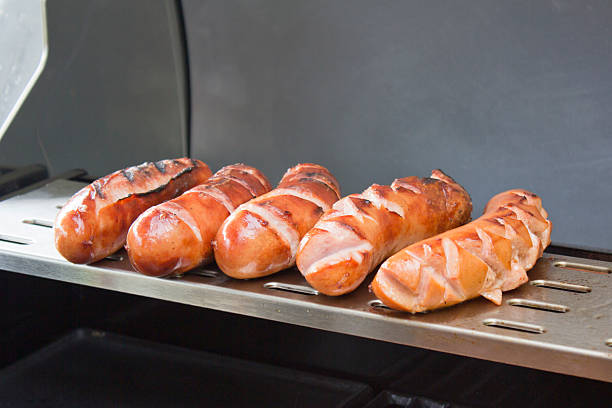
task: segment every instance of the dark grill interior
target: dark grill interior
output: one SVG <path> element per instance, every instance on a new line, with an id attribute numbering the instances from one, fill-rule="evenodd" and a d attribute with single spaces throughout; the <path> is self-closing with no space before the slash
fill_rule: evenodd
<path id="1" fill-rule="evenodd" d="M 609 174 L 612 53 L 609 46 L 610 3 L 574 0 L 549 2 L 469 0 L 464 5 L 454 1 L 295 1 L 264 0 L 227 2 L 222 0 L 100 1 L 71 2 L 56 0 L 46 3 L 50 54 L 42 75 L 0 143 L 0 202 L 16 194 L 37 189 L 56 178 L 89 182 L 112 171 L 142 162 L 191 155 L 215 168 L 239 161 L 261 168 L 274 184 L 286 168 L 305 161 L 320 162 L 337 175 L 345 195 L 375 183 L 388 184 L 396 177 L 427 174 L 435 167 L 442 167 L 472 193 L 476 217 L 490 196 L 508 188 L 525 187 L 541 195 L 555 225 L 549 253 L 612 263 L 610 231 L 612 189 Z M 0 406 L 129 406 L 458 407 L 568 407 L 605 406 L 612 398 L 612 384 L 603 382 L 321 330 L 141 296 L 31 276 L 24 270 L 0 271 Z M 612 348 L 612 332 L 597 343 L 606 353 L 605 338 Z M 601 314 L 601 327 L 610 327 L 608 312 Z M 585 327 L 571 328 L 578 339 Z M 565 292 L 566 300 L 581 295 Z"/>

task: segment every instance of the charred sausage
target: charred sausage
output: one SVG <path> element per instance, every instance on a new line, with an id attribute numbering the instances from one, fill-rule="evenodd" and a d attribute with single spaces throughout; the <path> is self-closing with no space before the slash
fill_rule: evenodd
<path id="1" fill-rule="evenodd" d="M 128 229 L 133 221 L 146 209 L 176 196 L 208 179 L 212 173 L 207 165 L 200 161 L 187 158 L 146 163 L 117 171 L 93 182 L 76 193 L 62 208 L 55 219 L 54 228 L 55 245 L 60 254 L 72 263 L 89 263 L 97 261 L 115 252 L 124 245 Z"/>
<path id="2" fill-rule="evenodd" d="M 538 196 L 525 190 L 518 189 L 504 192 L 492 198 L 485 209 L 484 215 L 466 225 L 409 246 L 391 257 L 382 264 L 370 287 L 376 296 L 391 308 L 415 313 L 449 306 L 481 295 L 499 305 L 502 298 L 502 292 L 514 289 L 528 280 L 526 271 L 532 268 L 549 243 L 552 226 Z"/>
<path id="3" fill-rule="evenodd" d="M 288 170 L 276 189 L 242 205 L 223 223 L 216 236 L 214 246 L 215 259 L 221 270 L 231 277 L 245 279 L 269 275 L 294 265 L 296 252 L 300 238 L 312 227 L 319 218 L 339 197 L 339 187 L 337 181 L 326 168 L 315 164 L 300 164 Z"/>
<path id="4" fill-rule="evenodd" d="M 377 265 L 389 256 L 409 244 L 458 226 L 468 221 L 471 213 L 471 200 L 466 191 L 451 178 L 439 170 L 434 170 L 430 178 L 407 177 L 395 180 L 390 186 L 373 185 L 360 194 L 352 194 L 335 203 L 332 210 L 326 213 L 306 235 L 300 243 L 297 255 L 297 266 L 308 282 L 321 293 L 334 296 L 345 294 L 355 289 Z"/>
<path id="5" fill-rule="evenodd" d="M 235 164 L 223 168 L 204 183 L 197 186 L 174 199 L 150 208 L 138 217 L 129 229 L 126 247 L 131 263 L 137 271 L 150 276 L 160 276 L 177 275 L 213 260 L 212 240 L 223 221 L 241 204 L 270 191 L 271 187 L 268 180 L 258 169 L 242 164 Z"/>

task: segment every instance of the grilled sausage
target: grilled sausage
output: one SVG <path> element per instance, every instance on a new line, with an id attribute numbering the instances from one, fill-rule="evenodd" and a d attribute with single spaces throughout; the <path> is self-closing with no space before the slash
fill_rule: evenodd
<path id="1" fill-rule="evenodd" d="M 177 275 L 201 265 L 213 260 L 212 241 L 221 224 L 234 210 L 239 205 L 253 198 L 270 191 L 271 187 L 266 177 L 255 168 L 240 163 L 222 168 L 204 183 L 195 187 L 174 199 L 150 208 L 138 217 L 129 229 L 126 247 L 131 262 L 135 269 L 144 274 L 152 276 Z"/>
<path id="2" fill-rule="evenodd" d="M 485 210 L 484 215 L 466 225 L 412 245 L 400 251 L 382 264 L 371 285 L 374 294 L 388 306 L 396 309 L 415 313 L 449 306 L 481 295 L 499 305 L 504 291 L 514 289 L 528 280 L 526 272 L 533 266 L 550 242 L 551 222 L 547 220 L 548 214 L 542 207 L 540 198 L 534 194 L 524 190 L 511 190 L 492 197 Z"/>
<path id="3" fill-rule="evenodd" d="M 409 244 L 458 226 L 468 221 L 471 213 L 471 200 L 466 191 L 451 178 L 439 170 L 433 170 L 431 178 L 408 177 L 395 180 L 390 186 L 373 185 L 360 194 L 352 194 L 335 203 L 332 210 L 326 213 L 306 235 L 300 243 L 297 258 L 297 266 L 308 282 L 316 289 L 325 294 L 334 296 L 344 294 L 354 290 L 376 266 L 386 258 Z"/>
<path id="4" fill-rule="evenodd" d="M 133 221 L 146 209 L 176 196 L 208 179 L 212 173 L 205 163 L 187 158 L 173 160 L 164 160 L 153 163 L 149 162 L 136 166 L 117 171 L 93 182 L 76 193 L 62 208 L 55 219 L 54 228 L 55 245 L 60 254 L 72 263 L 89 263 L 97 261 L 115 252 L 124 245 L 128 229 Z"/>
<path id="5" fill-rule="evenodd" d="M 339 197 L 339 189 L 337 181 L 326 168 L 315 164 L 300 164 L 287 171 L 276 189 L 240 206 L 222 225 L 215 238 L 215 259 L 222 271 L 231 277 L 244 279 L 265 276 L 294 265 L 297 248 L 300 239 L 315 223 L 319 218 Z"/>

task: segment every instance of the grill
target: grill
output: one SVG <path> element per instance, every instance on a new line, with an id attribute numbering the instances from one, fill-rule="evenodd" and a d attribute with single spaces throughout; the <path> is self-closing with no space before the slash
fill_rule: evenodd
<path id="1" fill-rule="evenodd" d="M 17 42 L 0 40 L 0 92 L 17 98 L 19 107 L 2 100 L 0 135 L 0 288 L 0 406 L 142 406 L 501 407 L 596 406 L 612 399 L 612 243 L 608 226 L 612 223 L 610 171 L 612 88 L 609 30 L 612 8 L 607 3 L 468 0 L 460 5 L 453 1 L 304 1 L 300 2 L 199 0 L 65 1 L 42 2 L 47 14 L 35 31 L 25 14 L 0 7 L 1 31 L 20 29 Z M 295 268 L 249 282 L 230 279 L 212 265 L 167 280 L 136 274 L 122 250 L 93 265 L 75 265 L 64 260 L 54 248 L 51 224 L 69 196 L 93 179 L 132 164 L 184 156 L 201 159 L 214 170 L 237 161 L 258 167 L 274 185 L 283 171 L 301 161 L 323 164 L 339 179 L 343 195 L 361 191 L 373 183 L 389 184 L 395 177 L 424 176 L 439 166 L 472 194 L 475 218 L 488 198 L 509 188 L 523 187 L 540 195 L 554 225 L 551 245 L 529 274 L 529 283 L 505 294 L 500 307 L 481 298 L 431 313 L 411 315 L 387 309 L 364 285 L 349 295 L 333 298 L 314 291 Z M 27 5 L 39 11 L 37 2 L 13 2 L 12 8 Z"/>
<path id="2" fill-rule="evenodd" d="M 58 254 L 53 246 L 52 220 L 65 201 L 85 184 L 69 180 L 59 179 L 27 193 L 6 200 L 0 204 L 0 219 L 6 220 L 0 235 L 0 268 L 26 274 L 197 306 L 390 342 L 612 382 L 612 302 L 608 301 L 612 274 L 612 263 L 547 253 L 530 273 L 530 283 L 505 295 L 503 306 L 497 307 L 481 299 L 434 313 L 411 315 L 390 310 L 368 292 L 366 283 L 350 295 L 338 298 L 325 297 L 308 286 L 298 271 L 291 269 L 264 279 L 241 281 L 230 279 L 215 268 L 204 268 L 174 279 L 149 278 L 133 271 L 124 252 L 120 252 L 92 266 L 70 264 Z"/>

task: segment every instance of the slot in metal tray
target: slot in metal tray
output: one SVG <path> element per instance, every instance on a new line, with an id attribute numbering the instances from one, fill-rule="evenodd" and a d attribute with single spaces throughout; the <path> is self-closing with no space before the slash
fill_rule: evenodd
<path id="1" fill-rule="evenodd" d="M 479 298 L 441 311 L 414 315 L 388 310 L 366 289 L 371 277 L 356 292 L 340 297 L 326 297 L 311 289 L 296 269 L 290 269 L 269 277 L 245 281 L 229 279 L 214 266 L 201 268 L 179 278 L 171 279 L 152 278 L 134 272 L 124 251 L 92 265 L 75 265 L 64 260 L 54 248 L 51 224 L 63 203 L 84 184 L 65 180 L 56 180 L 38 189 L 0 202 L 0 268 L 10 271 L 246 315 L 385 341 L 583 377 L 612 382 L 612 263 L 588 259 L 546 254 L 530 272 L 530 282 L 513 291 L 505 293 L 502 307 Z"/>

